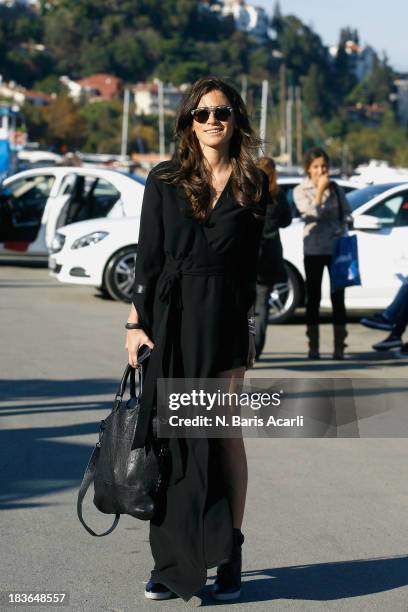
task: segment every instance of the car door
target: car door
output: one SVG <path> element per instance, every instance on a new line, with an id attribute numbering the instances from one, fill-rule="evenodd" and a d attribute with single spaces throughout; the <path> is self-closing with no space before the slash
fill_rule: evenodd
<path id="1" fill-rule="evenodd" d="M 45 244 L 41 245 L 38 239 L 43 221 L 44 213 L 56 176 L 48 174 L 38 174 L 19 178 L 4 185 L 0 192 L 0 252 L 14 254 L 30 252 L 35 253 L 45 251 Z M 35 244 L 35 248 L 29 248 Z"/>
<path id="2" fill-rule="evenodd" d="M 52 242 L 57 226 L 64 225 L 63 221 L 58 224 L 59 219 L 66 215 L 64 211 L 68 211 L 68 207 L 73 200 L 79 199 L 84 178 L 73 171 L 65 175 L 62 181 L 57 194 L 47 208 L 45 216 L 46 218 L 46 244 L 48 249 Z"/>
<path id="3" fill-rule="evenodd" d="M 392 300 L 400 283 L 399 276 L 404 273 L 404 260 L 405 262 L 405 274 L 408 274 L 407 257 L 408 228 L 407 224 L 408 190 L 398 192 L 388 196 L 364 211 L 364 215 L 374 217 L 378 222 L 378 229 L 361 229 L 355 230 L 358 242 L 360 269 L 364 295 L 364 299 L 371 300 L 373 307 L 379 307 Z M 349 296 L 358 295 L 359 287 L 347 289 Z"/>
<path id="4" fill-rule="evenodd" d="M 58 196 L 55 198 L 47 219 L 47 247 L 51 245 L 56 229 L 63 226 L 80 221 L 103 217 L 112 214 L 117 204 L 120 211 L 119 217 L 123 215 L 121 204 L 121 193 L 111 182 L 102 177 L 84 174 L 70 173 L 64 178 Z"/>

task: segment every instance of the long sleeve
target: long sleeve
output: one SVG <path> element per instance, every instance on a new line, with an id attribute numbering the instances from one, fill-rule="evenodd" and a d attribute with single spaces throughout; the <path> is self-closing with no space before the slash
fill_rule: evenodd
<path id="1" fill-rule="evenodd" d="M 135 270 L 135 274 L 132 301 L 138 313 L 139 321 L 150 335 L 151 334 L 153 311 L 154 294 L 157 280 L 164 264 L 164 234 L 162 208 L 162 195 L 157 178 L 153 175 L 155 171 L 151 171 L 146 182 L 142 206 Z"/>
<path id="2" fill-rule="evenodd" d="M 267 176 L 262 171 L 262 193 L 260 201 L 255 205 L 251 215 L 248 229 L 249 237 L 249 246 L 246 258 L 246 270 L 247 292 L 248 299 L 247 304 L 247 312 L 255 304 L 256 298 L 256 285 L 257 279 L 259 254 L 262 237 L 265 221 L 267 208 L 269 201 L 269 184 Z"/>
<path id="3" fill-rule="evenodd" d="M 280 228 L 284 228 L 290 225 L 292 220 L 292 216 L 289 204 L 285 193 L 280 189 L 273 201 L 268 204 L 267 208 L 266 217 L 263 234 L 263 239 L 271 238 L 276 235 L 277 230 Z"/>

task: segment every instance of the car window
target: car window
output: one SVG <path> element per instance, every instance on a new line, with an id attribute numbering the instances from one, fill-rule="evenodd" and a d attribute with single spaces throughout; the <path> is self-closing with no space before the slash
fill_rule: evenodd
<path id="1" fill-rule="evenodd" d="M 361 189 L 357 189 L 346 194 L 347 200 L 350 206 L 353 211 L 363 205 L 367 203 L 373 198 L 378 195 L 385 192 L 393 187 L 397 186 L 397 183 L 388 183 L 386 184 L 379 184 L 371 185 Z"/>
<path id="2" fill-rule="evenodd" d="M 397 227 L 407 227 L 408 225 L 408 191 L 403 193 L 402 203 L 397 215 L 395 223 L 396 228 Z"/>
<path id="3" fill-rule="evenodd" d="M 91 201 L 93 211 L 95 217 L 102 217 L 108 214 L 116 202 L 120 199 L 121 195 L 120 193 L 111 183 L 104 179 L 98 178 L 92 186 L 89 193 L 89 197 Z"/>
<path id="4" fill-rule="evenodd" d="M 380 202 L 369 209 L 364 213 L 367 215 L 372 216 L 377 218 L 381 225 L 394 225 L 399 211 L 404 200 L 404 197 L 402 193 L 400 193 L 389 197 Z"/>
<path id="5" fill-rule="evenodd" d="M 11 182 L 6 186 L 3 187 L 2 192 L 5 192 L 15 198 L 22 198 L 20 199 L 36 197 L 48 197 L 56 177 L 49 175 L 39 175 L 35 176 L 25 177 Z"/>
<path id="6" fill-rule="evenodd" d="M 59 217 L 57 223 L 57 227 L 80 221 L 107 216 L 115 204 L 121 197 L 120 193 L 110 182 L 105 179 L 89 175 L 78 174 L 66 177 L 65 184 L 61 187 L 64 193 L 70 196 L 67 204 L 64 208 Z"/>
<path id="7" fill-rule="evenodd" d="M 346 195 L 347 194 L 354 192 L 356 189 L 356 187 L 348 185 L 341 185 L 342 188 Z"/>

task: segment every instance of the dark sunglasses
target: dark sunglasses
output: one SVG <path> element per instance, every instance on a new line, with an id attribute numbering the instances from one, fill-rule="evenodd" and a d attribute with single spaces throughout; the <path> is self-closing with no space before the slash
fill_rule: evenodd
<path id="1" fill-rule="evenodd" d="M 202 124 L 207 122 L 212 111 L 216 120 L 224 122 L 228 121 L 232 114 L 233 108 L 228 106 L 218 106 L 216 107 L 204 107 L 193 109 L 191 113 L 194 119 L 198 122 Z"/>

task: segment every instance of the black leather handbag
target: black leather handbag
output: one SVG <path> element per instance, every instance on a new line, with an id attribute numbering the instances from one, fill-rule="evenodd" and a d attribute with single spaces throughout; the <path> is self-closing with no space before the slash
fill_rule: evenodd
<path id="1" fill-rule="evenodd" d="M 88 462 L 78 494 L 77 507 L 78 518 L 86 530 L 93 536 L 104 536 L 112 532 L 118 524 L 121 514 L 127 514 L 142 520 L 149 520 L 154 516 L 155 504 L 160 488 L 163 483 L 164 463 L 167 448 L 162 440 L 157 440 L 153 427 L 153 420 L 149 427 L 144 447 L 134 449 L 134 440 L 139 427 L 142 427 L 140 405 L 143 383 L 144 368 L 151 351 L 144 345 L 142 354 L 138 353 L 139 393 L 136 397 L 135 369 L 127 365 L 114 400 L 113 408 L 108 417 L 100 422 L 99 439 Z M 92 481 L 94 481 L 94 505 L 103 513 L 116 515 L 113 524 L 107 531 L 97 534 L 85 523 L 82 513 L 82 502 Z M 125 402 L 123 398 L 129 377 L 130 379 L 130 398 Z"/>

